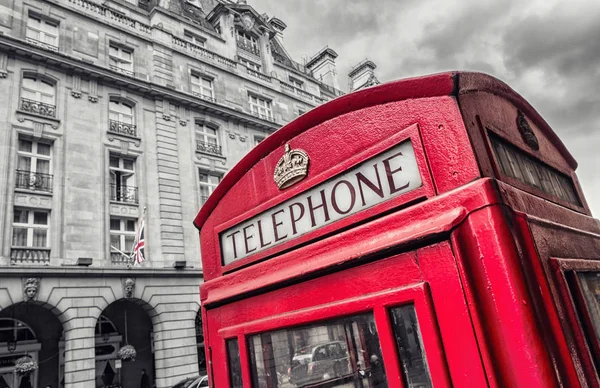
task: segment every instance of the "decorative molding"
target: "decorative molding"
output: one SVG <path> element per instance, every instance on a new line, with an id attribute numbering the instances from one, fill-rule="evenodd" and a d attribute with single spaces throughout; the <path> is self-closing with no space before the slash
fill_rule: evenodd
<path id="1" fill-rule="evenodd" d="M 246 140 L 246 136 L 239 135 L 239 139 L 242 143 L 246 142 L 247 138 Z"/>
<path id="2" fill-rule="evenodd" d="M 36 121 L 32 121 L 33 125 L 33 134 L 34 138 L 41 138 L 43 134 L 44 127 L 44 123 L 41 123 Z"/>
<path id="3" fill-rule="evenodd" d="M 166 114 L 163 114 L 162 117 L 165 121 L 169 121 L 171 120 L 171 116 Z"/>
<path id="4" fill-rule="evenodd" d="M 185 126 L 187 125 L 187 121 L 182 119 L 183 120 L 179 120 L 179 122 L 181 126 Z"/>
<path id="5" fill-rule="evenodd" d="M 35 301 L 39 292 L 40 280 L 39 278 L 27 278 L 24 282 L 23 288 L 24 296 L 24 300 L 27 301 Z"/>
<path id="6" fill-rule="evenodd" d="M 96 103 L 98 100 L 98 90 L 97 80 L 92 78 L 89 82 L 89 93 L 88 100 L 93 103 Z"/>
<path id="7" fill-rule="evenodd" d="M 108 133 L 107 135 L 107 139 L 111 142 L 112 142 L 116 139 L 118 139 L 121 143 L 121 148 L 123 142 L 131 143 L 137 147 L 139 147 L 141 143 L 141 139 L 129 138 L 123 138 L 124 136 L 112 133 Z"/>
<path id="8" fill-rule="evenodd" d="M 236 138 L 236 134 L 234 133 L 229 133 L 229 137 L 230 139 L 234 139 Z"/>
<path id="9" fill-rule="evenodd" d="M 71 94 L 73 97 L 78 99 L 81 98 L 82 93 L 81 92 L 81 78 L 78 74 L 74 74 L 72 80 L 73 78 L 73 83 L 72 87 Z"/>

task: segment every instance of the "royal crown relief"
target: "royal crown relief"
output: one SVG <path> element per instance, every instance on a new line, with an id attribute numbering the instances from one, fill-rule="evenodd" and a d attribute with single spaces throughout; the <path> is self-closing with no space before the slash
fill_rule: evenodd
<path id="1" fill-rule="evenodd" d="M 274 180 L 280 190 L 291 186 L 305 178 L 308 174 L 309 159 L 308 154 L 304 151 L 299 149 L 291 150 L 289 144 L 285 144 L 285 152 L 281 159 L 278 162 L 275 168 L 274 175 Z"/>

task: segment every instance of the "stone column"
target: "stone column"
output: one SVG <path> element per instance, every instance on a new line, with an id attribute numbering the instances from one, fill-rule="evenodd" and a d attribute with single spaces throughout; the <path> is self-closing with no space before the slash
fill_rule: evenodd
<path id="1" fill-rule="evenodd" d="M 91 317 L 85 317 L 81 318 L 76 318 L 66 322 L 64 334 L 65 342 L 65 368 L 64 372 L 65 388 L 93 387 L 95 378 L 95 319 Z"/>

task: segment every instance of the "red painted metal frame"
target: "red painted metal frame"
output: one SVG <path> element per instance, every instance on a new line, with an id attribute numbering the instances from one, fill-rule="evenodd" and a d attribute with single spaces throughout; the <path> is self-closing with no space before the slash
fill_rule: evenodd
<path id="1" fill-rule="evenodd" d="M 286 242 L 245 258 L 223 266 L 223 273 L 227 273 L 276 255 L 281 252 L 288 251 L 297 246 L 302 245 L 334 233 L 341 228 L 347 228 L 362 220 L 371 218 L 376 215 L 384 213 L 394 208 L 398 209 L 407 204 L 416 200 L 430 198 L 435 194 L 427 160 L 425 156 L 418 125 L 414 124 L 404 129 L 400 130 L 389 138 L 353 156 L 339 165 L 335 165 L 319 174 L 310 178 L 304 185 L 288 190 L 251 210 L 215 227 L 214 232 L 215 245 L 220 246 L 220 234 L 231 227 L 288 200 L 300 194 L 307 189 L 315 186 L 334 178 L 349 169 L 407 140 L 411 140 L 422 181 L 422 186 L 416 189 L 361 211 Z"/>

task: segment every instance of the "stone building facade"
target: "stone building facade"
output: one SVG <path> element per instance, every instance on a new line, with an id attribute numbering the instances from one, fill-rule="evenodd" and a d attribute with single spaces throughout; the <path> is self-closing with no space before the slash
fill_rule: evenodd
<path id="1" fill-rule="evenodd" d="M 192 224 L 194 216 L 228 169 L 262 139 L 306 111 L 341 94 L 336 85 L 335 51 L 325 48 L 304 65 L 291 60 L 283 45 L 285 22 L 258 12 L 244 1 L 181 0 L 0 0 L 0 387 L 80 387 L 139 387 L 143 369 L 151 385 L 166 388 L 185 377 L 196 375 L 204 368 L 198 288 L 202 281 L 198 235 Z M 144 221 L 144 262 L 136 265 L 130 255 Z M 26 355 L 39 365 L 33 373 L 22 376 L 14 373 L 17 360 Z M 135 361 L 122 361 L 117 353 L 128 344 L 136 350 Z"/>

